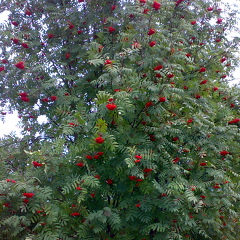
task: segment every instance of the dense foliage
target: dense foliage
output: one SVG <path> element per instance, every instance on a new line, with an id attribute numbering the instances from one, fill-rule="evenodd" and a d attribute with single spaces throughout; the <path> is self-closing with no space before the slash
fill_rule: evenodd
<path id="1" fill-rule="evenodd" d="M 236 12 L 229 8 L 227 13 L 221 10 L 221 1 L 193 0 L 164 0 L 160 1 L 144 0 L 104 0 L 7 0 L 1 2 L 1 12 L 9 11 L 9 18 L 1 27 L 1 61 L 0 68 L 1 110 L 3 119 L 6 109 L 17 110 L 23 125 L 22 138 L 7 137 L 1 141 L 0 218 L 0 238 L 4 240 L 35 239 L 54 240 L 81 239 L 108 240 L 112 239 L 137 240 L 194 239 L 224 239 L 235 240 L 239 235 L 239 190 L 240 151 L 239 86 L 229 87 L 228 82 L 237 63 L 235 52 L 239 46 L 239 37 L 228 37 L 236 22 Z M 38 116 L 46 116 L 47 122 L 39 123 Z"/>

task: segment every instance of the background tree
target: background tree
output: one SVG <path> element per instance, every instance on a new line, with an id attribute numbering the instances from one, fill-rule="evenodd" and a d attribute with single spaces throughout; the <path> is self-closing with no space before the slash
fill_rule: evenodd
<path id="1" fill-rule="evenodd" d="M 235 239 L 239 234 L 238 220 L 239 200 L 239 87 L 230 88 L 227 83 L 237 62 L 234 53 L 238 46 L 239 38 L 226 38 L 235 24 L 235 12 L 231 10 L 223 15 L 220 5 L 221 1 L 145 1 L 103 1 L 38 0 L 34 1 L 4 1 L 1 11 L 7 10 L 11 13 L 7 22 L 1 26 L 3 34 L 0 39 L 2 47 L 1 82 L 1 106 L 17 110 L 24 126 L 22 140 L 9 138 L 2 141 L 1 153 L 3 173 L 0 188 L 1 214 L 0 233 L 1 239 L 9 240 L 30 238 L 35 239 L 162 239 Z M 37 118 L 42 115 L 47 116 L 47 123 L 39 125 Z"/>

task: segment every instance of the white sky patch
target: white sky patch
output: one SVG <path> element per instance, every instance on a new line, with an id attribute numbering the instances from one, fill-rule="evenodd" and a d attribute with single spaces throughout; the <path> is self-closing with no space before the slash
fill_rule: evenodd
<path id="1" fill-rule="evenodd" d="M 8 11 L 4 11 L 1 15 L 0 19 L 0 23 L 2 23 L 8 19 L 8 16 L 10 12 Z"/>
<path id="2" fill-rule="evenodd" d="M 47 123 L 48 121 L 46 115 L 40 115 L 39 117 L 38 115 L 37 121 L 41 124 Z"/>
<path id="3" fill-rule="evenodd" d="M 15 113 L 5 115 L 4 118 L 4 122 L 0 121 L 0 138 L 1 138 L 5 135 L 12 133 L 16 136 L 21 136 L 20 131 L 21 133 L 21 129 L 17 126 L 19 124 L 19 120 L 17 112 L 13 112 Z"/>

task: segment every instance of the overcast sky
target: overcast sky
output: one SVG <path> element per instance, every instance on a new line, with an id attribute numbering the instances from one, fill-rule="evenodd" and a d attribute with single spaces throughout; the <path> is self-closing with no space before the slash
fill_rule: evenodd
<path id="1" fill-rule="evenodd" d="M 4 119 L 6 120 L 3 123 L 0 119 L 0 138 L 4 136 L 5 134 L 9 134 L 11 132 L 15 132 L 19 137 L 20 135 L 20 131 L 21 131 L 17 126 L 19 120 L 17 112 L 12 113 L 14 114 L 7 114 Z M 234 73 L 234 81 L 231 81 L 231 85 L 232 84 L 240 82 L 240 68 L 238 68 Z M 240 8 L 240 0 L 222 0 L 223 2 L 231 4 L 237 4 L 237 8 Z M 2 14 L 0 18 L 0 22 L 2 22 L 6 20 L 7 18 L 7 12 L 6 14 Z M 227 11 L 229 9 L 222 7 L 223 11 Z M 41 118 L 39 119 L 44 121 L 44 118 Z"/>

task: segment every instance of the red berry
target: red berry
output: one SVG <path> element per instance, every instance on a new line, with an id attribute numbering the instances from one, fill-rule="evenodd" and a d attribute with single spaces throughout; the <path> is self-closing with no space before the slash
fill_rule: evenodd
<path id="1" fill-rule="evenodd" d="M 9 62 L 5 59 L 2 59 L 1 62 L 5 64 Z"/>
<path id="2" fill-rule="evenodd" d="M 187 122 L 187 124 L 194 122 L 193 121 L 193 119 L 189 119 Z"/>
<path id="3" fill-rule="evenodd" d="M 152 69 L 156 71 L 163 69 L 162 68 L 164 67 L 161 65 L 159 65 L 154 68 Z"/>
<path id="4" fill-rule="evenodd" d="M 15 38 L 12 38 L 14 39 L 10 39 L 12 40 L 14 44 L 18 44 L 19 43 L 19 39 Z"/>
<path id="5" fill-rule="evenodd" d="M 24 194 L 21 194 L 27 198 L 32 198 L 34 195 L 34 193 L 22 193 Z"/>
<path id="6" fill-rule="evenodd" d="M 199 72 L 206 72 L 206 68 L 202 67 L 199 69 Z"/>
<path id="7" fill-rule="evenodd" d="M 219 153 L 223 156 L 225 156 L 231 153 L 225 150 L 223 151 L 222 151 Z"/>
<path id="8" fill-rule="evenodd" d="M 16 67 L 20 69 L 24 69 L 25 65 L 24 67 L 24 62 L 19 62 L 15 64 Z"/>
<path id="9" fill-rule="evenodd" d="M 208 80 L 204 80 L 200 82 L 201 85 L 205 84 L 209 81 Z"/>
<path id="10" fill-rule="evenodd" d="M 216 23 L 219 24 L 221 24 L 223 20 L 222 18 L 218 18 Z"/>
<path id="11" fill-rule="evenodd" d="M 24 102 L 29 102 L 31 100 L 27 97 L 21 97 L 21 100 Z"/>
<path id="12" fill-rule="evenodd" d="M 111 26 L 109 27 L 108 28 L 108 32 L 111 33 L 115 32 L 117 30 L 113 27 Z"/>
<path id="13" fill-rule="evenodd" d="M 150 12 L 150 9 L 144 9 L 143 12 L 143 14 L 147 14 L 149 10 Z M 152 34 L 147 34 L 150 35 Z"/>
<path id="14" fill-rule="evenodd" d="M 14 21 L 10 22 L 15 26 L 18 26 L 20 24 L 18 22 Z"/>
<path id="15" fill-rule="evenodd" d="M 19 96 L 23 97 L 27 97 L 29 95 L 27 93 L 23 92 L 18 94 L 20 95 Z"/>
<path id="16" fill-rule="evenodd" d="M 27 10 L 25 12 L 26 15 L 31 16 L 33 13 L 31 11 Z"/>
<path id="17" fill-rule="evenodd" d="M 110 185 L 113 184 L 113 180 L 112 179 L 108 179 L 107 178 L 106 183 Z"/>
<path id="18" fill-rule="evenodd" d="M 41 99 L 41 101 L 45 102 L 49 102 L 48 98 L 45 98 Z"/>
<path id="19" fill-rule="evenodd" d="M 52 101 L 56 101 L 57 100 L 57 96 L 51 96 L 50 98 Z"/>
<path id="20" fill-rule="evenodd" d="M 228 124 L 234 124 L 240 122 L 240 119 L 233 119 L 233 120 L 228 122 Z"/>
<path id="21" fill-rule="evenodd" d="M 70 22 L 68 22 L 68 27 L 69 29 L 73 29 L 74 28 L 74 24 L 73 24 Z"/>
<path id="22" fill-rule="evenodd" d="M 166 100 L 166 98 L 164 97 L 160 97 L 159 100 L 161 102 L 165 102 Z"/>
<path id="23" fill-rule="evenodd" d="M 25 203 L 28 203 L 29 201 L 30 200 L 26 198 L 22 201 Z"/>
<path id="24" fill-rule="evenodd" d="M 84 165 L 84 163 L 80 162 L 76 164 L 76 166 L 83 167 Z"/>
<path id="25" fill-rule="evenodd" d="M 138 177 L 134 176 L 129 176 L 130 181 L 131 180 L 134 180 Z"/>
<path id="26" fill-rule="evenodd" d="M 142 171 L 146 173 L 147 173 L 152 171 L 153 169 L 146 168 Z"/>
<path id="27" fill-rule="evenodd" d="M 180 158 L 179 157 L 175 157 L 177 158 L 173 159 L 173 161 L 172 161 L 174 164 L 179 162 Z"/>
<path id="28" fill-rule="evenodd" d="M 108 110 L 112 111 L 116 109 L 117 107 L 117 105 L 115 104 L 107 104 L 106 107 Z"/>
<path id="29" fill-rule="evenodd" d="M 90 194 L 92 198 L 95 198 L 95 194 L 93 193 Z"/>
<path id="30" fill-rule="evenodd" d="M 156 45 L 156 41 L 151 41 L 149 44 L 150 47 L 152 47 Z"/>
<path id="31" fill-rule="evenodd" d="M 104 63 L 105 65 L 112 64 L 112 61 L 108 59 L 104 61 L 106 62 Z"/>
<path id="32" fill-rule="evenodd" d="M 170 73 L 172 74 L 167 74 L 167 78 L 169 78 L 169 79 L 175 76 L 173 75 L 175 74 Z"/>
<path id="33" fill-rule="evenodd" d="M 72 216 L 80 216 L 80 213 L 76 212 L 69 214 Z"/>
<path id="34" fill-rule="evenodd" d="M 44 166 L 42 164 L 35 161 L 31 162 L 33 163 L 34 167 L 39 167 Z"/>
<path id="35" fill-rule="evenodd" d="M 53 34 L 48 34 L 48 38 L 50 39 L 55 37 L 54 36 Z"/>
<path id="36" fill-rule="evenodd" d="M 95 142 L 99 144 L 100 144 L 104 143 L 105 139 L 103 139 L 103 138 L 99 136 L 100 137 L 95 138 Z"/>
<path id="37" fill-rule="evenodd" d="M 28 47 L 29 49 L 29 45 L 26 43 L 22 43 L 22 45 L 21 43 L 22 47 L 27 49 Z"/>
<path id="38" fill-rule="evenodd" d="M 222 63 L 228 59 L 224 57 L 219 61 Z"/>
<path id="39" fill-rule="evenodd" d="M 155 77 L 160 78 L 163 76 L 159 73 L 158 72 L 155 76 Z"/>
<path id="40" fill-rule="evenodd" d="M 184 1 L 185 0 L 177 0 L 176 2 L 176 6 L 177 8 L 180 4 L 180 3 Z"/>
<path id="41" fill-rule="evenodd" d="M 155 10 L 159 10 L 161 6 L 161 4 L 159 2 L 155 1 L 154 2 L 152 6 Z"/>
<path id="42" fill-rule="evenodd" d="M 147 102 L 145 105 L 147 108 L 154 105 L 154 103 L 150 101 L 151 102 Z"/>
<path id="43" fill-rule="evenodd" d="M 152 28 L 150 29 L 149 30 L 148 35 L 152 35 L 156 33 L 156 30 Z"/>

